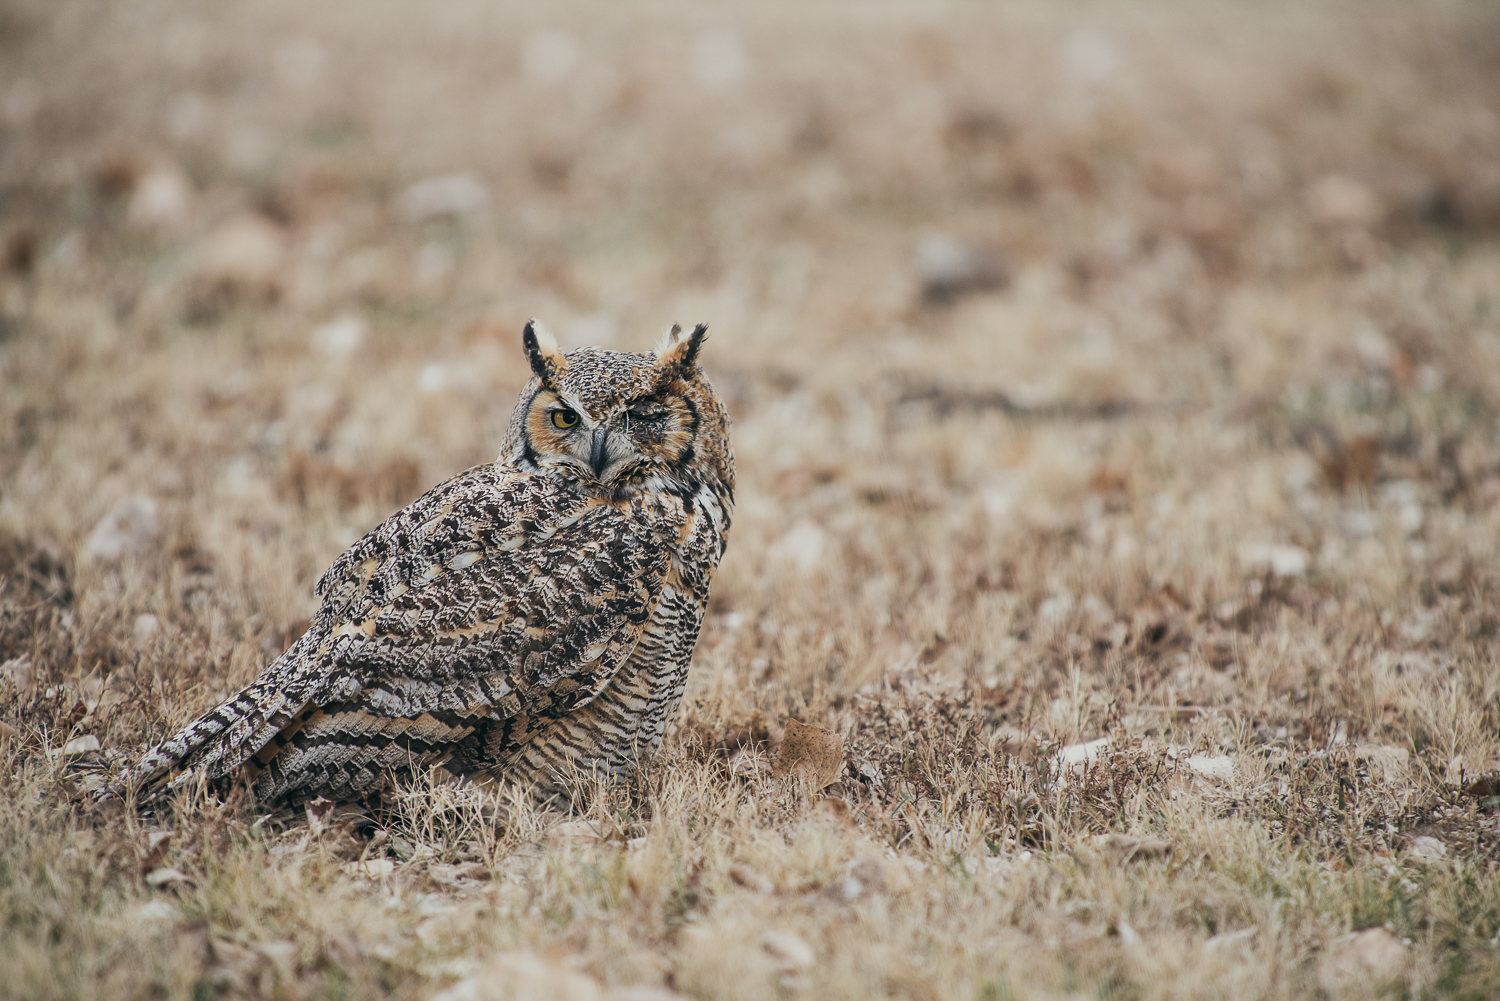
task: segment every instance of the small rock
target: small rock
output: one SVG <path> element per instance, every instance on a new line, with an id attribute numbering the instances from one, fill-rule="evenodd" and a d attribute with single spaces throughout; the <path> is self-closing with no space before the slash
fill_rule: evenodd
<path id="1" fill-rule="evenodd" d="M 150 549 L 157 539 L 159 528 L 155 502 L 148 496 L 132 495 L 120 499 L 94 527 L 85 542 L 84 553 L 87 558 L 107 562 L 116 561 L 127 555 L 142 553 Z"/>
<path id="2" fill-rule="evenodd" d="M 458 982 L 433 997 L 433 1001 L 603 1001 L 603 993 L 595 981 L 585 975 L 557 964 L 550 963 L 531 953 L 505 953 L 491 960 L 481 972 Z"/>
<path id="3" fill-rule="evenodd" d="M 1438 839 L 1430 836 L 1420 836 L 1413 841 L 1408 852 L 1415 858 L 1428 864 L 1442 861 L 1447 857 L 1448 851 L 1445 844 Z"/>
<path id="4" fill-rule="evenodd" d="M 786 724 L 784 737 L 773 770 L 777 775 L 799 774 L 809 782 L 814 789 L 822 789 L 838 780 L 844 766 L 842 737 L 834 731 L 790 719 Z"/>
<path id="5" fill-rule="evenodd" d="M 1234 767 L 1232 759 L 1225 755 L 1216 756 L 1200 755 L 1194 755 L 1186 758 L 1186 764 L 1194 773 L 1218 780 L 1225 781 L 1232 781 L 1234 777 Z"/>
<path id="6" fill-rule="evenodd" d="M 865 885 L 858 877 L 850 875 L 835 884 L 833 888 L 835 896 L 843 901 L 852 903 L 860 898 L 865 892 Z"/>
<path id="7" fill-rule="evenodd" d="M 1386 212 L 1378 195 L 1368 186 L 1358 180 L 1342 174 L 1331 174 L 1320 179 L 1309 188 L 1306 197 L 1309 214 L 1318 225 L 1333 228 L 1349 227 L 1372 228 L 1381 222 Z"/>
<path id="8" fill-rule="evenodd" d="M 449 374 L 446 367 L 440 362 L 433 362 L 426 365 L 419 371 L 417 383 L 419 391 L 426 393 L 439 392 L 449 384 Z"/>
<path id="9" fill-rule="evenodd" d="M 1321 986 L 1335 996 L 1372 996 L 1367 991 L 1393 980 L 1402 970 L 1406 961 L 1406 947 L 1385 928 L 1371 928 L 1341 937 L 1333 942 L 1319 965 L 1318 978 Z"/>
<path id="10" fill-rule="evenodd" d="M 168 900 L 157 898 L 148 901 L 130 910 L 130 922 L 135 925 L 174 924 L 182 918 L 182 912 Z"/>
<path id="11" fill-rule="evenodd" d="M 1370 745 L 1361 745 L 1356 748 L 1356 758 L 1369 762 L 1369 771 L 1372 777 L 1378 776 L 1387 783 L 1394 783 L 1404 779 L 1410 754 L 1406 748 L 1394 746 Z"/>
<path id="12" fill-rule="evenodd" d="M 126 219 L 129 224 L 138 228 L 167 233 L 181 232 L 190 221 L 193 192 L 190 181 L 180 169 L 172 165 L 159 165 L 148 170 L 136 184 L 126 210 Z"/>
<path id="13" fill-rule="evenodd" d="M 395 201 L 394 208 L 397 214 L 409 223 L 418 223 L 445 216 L 465 216 L 481 210 L 489 203 L 489 193 L 483 183 L 472 174 L 462 173 L 427 179 L 417 182 L 404 189 Z"/>
<path id="14" fill-rule="evenodd" d="M 944 304 L 970 293 L 1003 288 L 1009 281 L 1008 267 L 997 256 L 982 249 L 941 234 L 925 236 L 919 243 L 916 252 L 916 267 L 921 284 L 922 299 L 929 304 Z"/>
<path id="15" fill-rule="evenodd" d="M 61 750 L 62 756 L 80 756 L 102 750 L 102 744 L 97 736 L 89 734 L 73 738 L 66 743 Z"/>
<path id="16" fill-rule="evenodd" d="M 137 616 L 133 625 L 132 638 L 135 646 L 139 648 L 147 645 L 160 633 L 161 623 L 156 615 L 148 613 L 144 613 Z"/>
<path id="17" fill-rule="evenodd" d="M 34 672 L 28 655 L 24 655 L 6 661 L 0 665 L 0 680 L 7 683 L 19 691 L 28 691 L 32 685 Z"/>
<path id="18" fill-rule="evenodd" d="M 310 344 L 313 349 L 331 358 L 346 358 L 358 351 L 363 344 L 368 332 L 368 327 L 364 320 L 354 315 L 343 315 L 314 329 L 310 338 Z"/>
<path id="19" fill-rule="evenodd" d="M 1239 546 L 1238 555 L 1241 562 L 1253 567 L 1268 566 L 1275 575 L 1281 577 L 1301 576 L 1306 573 L 1310 560 L 1308 552 L 1297 546 L 1263 543 L 1246 543 Z"/>

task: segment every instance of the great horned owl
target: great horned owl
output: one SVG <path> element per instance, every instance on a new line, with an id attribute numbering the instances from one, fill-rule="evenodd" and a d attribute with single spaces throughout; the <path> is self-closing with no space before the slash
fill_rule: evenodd
<path id="1" fill-rule="evenodd" d="M 321 605 L 308 631 L 248 687 L 148 752 L 118 787 L 157 792 L 197 775 L 220 785 L 240 779 L 259 801 L 360 800 L 377 796 L 390 776 L 440 766 L 457 776 L 508 778 L 547 786 L 571 766 L 615 776 L 629 772 L 642 753 L 656 748 L 680 701 L 715 569 L 724 553 L 733 502 L 734 470 L 727 411 L 697 364 L 706 325 L 683 337 L 676 326 L 652 355 L 588 348 L 565 353 L 535 320 L 526 326 L 522 340 L 534 375 L 522 392 L 498 460 L 460 473 L 399 511 L 341 555 L 315 585 Z"/>

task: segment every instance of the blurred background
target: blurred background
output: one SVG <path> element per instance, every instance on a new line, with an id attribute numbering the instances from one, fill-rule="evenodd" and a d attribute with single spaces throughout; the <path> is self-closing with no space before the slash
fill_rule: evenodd
<path id="1" fill-rule="evenodd" d="M 1459 0 L 615 2 L 7 0 L 0 4 L 0 743 L 1 963 L 23 996 L 201 996 L 245 982 L 277 996 L 415 996 L 475 970 L 490 948 L 545 947 L 607 983 L 665 983 L 696 997 L 1375 996 L 1343 968 L 1411 969 L 1412 995 L 1494 996 L 1500 713 L 1500 5 Z M 233 805 L 177 813 L 177 841 L 71 812 L 67 799 L 251 679 L 307 627 L 314 581 L 346 546 L 433 484 L 496 455 L 526 369 L 518 337 L 535 315 L 565 344 L 648 350 L 671 322 L 712 326 L 702 363 L 734 417 L 739 503 L 679 717 L 629 814 L 650 837 L 540 855 L 525 828 L 481 859 L 482 894 L 444 917 L 437 867 L 408 861 L 378 889 L 358 875 L 376 842 L 266 833 Z M 816 810 L 764 777 L 788 718 L 839 729 L 848 766 Z M 412 837 L 476 858 L 446 827 Z"/>
<path id="2" fill-rule="evenodd" d="M 1047 687 L 1164 586 L 1216 628 L 1243 629 L 1264 580 L 1381 610 L 1475 591 L 1492 533 L 1500 364 L 1500 12 L 1481 3 L 558 3 L 12 3 L 0 18 L 0 520 L 22 548 L 52 547 L 82 596 L 72 628 L 94 637 L 45 670 L 83 674 L 174 636 L 220 688 L 254 674 L 311 613 L 310 582 L 344 546 L 431 484 L 495 454 L 525 371 L 517 339 L 527 316 L 544 319 L 566 344 L 645 349 L 670 322 L 711 324 L 705 364 L 735 416 L 742 502 L 702 654 L 778 705 L 829 704 L 881 672 L 911 669 Z M 1227 698 L 1208 665 L 1191 662 L 1183 698 Z M 12 632 L 3 655 L 47 660 L 33 633 Z"/>

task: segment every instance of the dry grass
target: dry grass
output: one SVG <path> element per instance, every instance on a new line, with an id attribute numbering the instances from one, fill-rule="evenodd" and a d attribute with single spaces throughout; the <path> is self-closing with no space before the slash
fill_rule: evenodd
<path id="1" fill-rule="evenodd" d="M 639 984 L 698 998 L 1493 997 L 1499 994 L 1500 592 L 1500 17 L 1482 3 L 936 5 L 892 3 L 726 5 L 394 5 L 12 3 L 0 18 L 0 916 L 0 997 L 328 997 L 577 997 Z M 89 784 L 257 673 L 307 622 L 312 580 L 345 546 L 427 485 L 494 454 L 523 372 L 516 332 L 535 313 L 569 342 L 641 347 L 672 320 L 714 325 L 705 363 L 733 410 L 742 498 L 683 711 L 660 756 L 628 785 L 592 790 L 585 818 L 564 818 L 453 786 L 412 787 L 385 816 L 285 818 L 188 792 L 161 815 L 95 817 L 81 806 Z M 817 795 L 768 768 L 788 718 L 835 727 L 847 740 L 842 779 Z M 922 282 L 914 261 L 931 233 L 978 249 L 970 276 Z M 126 497 L 150 498 L 118 557 L 99 556 L 93 526 Z M 413 183 L 450 174 L 448 213 Z"/>

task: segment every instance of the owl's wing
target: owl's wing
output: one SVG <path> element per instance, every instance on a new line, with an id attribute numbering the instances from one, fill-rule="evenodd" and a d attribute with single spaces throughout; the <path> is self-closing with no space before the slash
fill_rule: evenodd
<path id="1" fill-rule="evenodd" d="M 322 606 L 309 631 L 251 686 L 193 723 L 142 761 L 132 780 L 148 783 L 181 766 L 217 779 L 248 763 L 253 771 L 315 768 L 328 773 L 326 782 L 359 784 L 399 754 L 408 762 L 435 760 L 485 719 L 560 714 L 585 704 L 598 693 L 633 651 L 662 591 L 670 561 L 665 545 L 615 508 L 550 479 L 483 465 L 452 479 L 397 513 L 340 557 L 316 585 Z M 273 785 L 298 784 L 284 773 Z"/>

